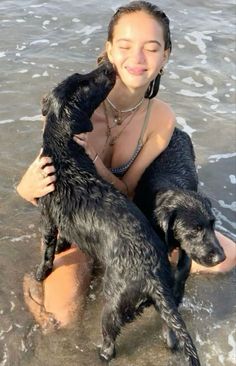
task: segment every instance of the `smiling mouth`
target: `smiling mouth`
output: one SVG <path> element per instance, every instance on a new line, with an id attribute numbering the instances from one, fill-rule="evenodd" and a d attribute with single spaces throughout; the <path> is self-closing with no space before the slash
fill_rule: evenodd
<path id="1" fill-rule="evenodd" d="M 132 67 L 126 66 L 126 69 L 130 74 L 138 76 L 144 74 L 146 71 L 146 69 L 142 67 Z"/>

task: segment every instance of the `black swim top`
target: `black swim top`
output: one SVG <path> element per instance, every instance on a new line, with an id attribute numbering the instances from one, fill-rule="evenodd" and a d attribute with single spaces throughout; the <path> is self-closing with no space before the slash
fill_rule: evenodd
<path id="1" fill-rule="evenodd" d="M 150 101 L 149 99 L 147 109 L 143 125 L 138 142 L 134 151 L 132 155 L 129 160 L 125 163 L 120 165 L 120 166 L 113 168 L 110 169 L 112 173 L 118 177 L 122 177 L 127 172 L 129 168 L 132 164 L 138 155 L 141 150 L 143 146 L 143 138 L 146 128 L 147 127 L 150 113 Z"/>

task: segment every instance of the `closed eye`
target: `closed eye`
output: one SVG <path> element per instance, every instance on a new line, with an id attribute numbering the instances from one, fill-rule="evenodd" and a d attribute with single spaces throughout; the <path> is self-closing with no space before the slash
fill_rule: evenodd
<path id="1" fill-rule="evenodd" d="M 146 51 L 155 53 L 156 52 L 159 50 L 155 49 L 145 49 Z"/>

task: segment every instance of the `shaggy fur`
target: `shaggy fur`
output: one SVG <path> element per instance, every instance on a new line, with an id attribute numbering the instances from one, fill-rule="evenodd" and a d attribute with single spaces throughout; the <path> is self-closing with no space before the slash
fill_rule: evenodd
<path id="1" fill-rule="evenodd" d="M 43 112 L 46 117 L 46 122 L 43 139 L 43 154 L 52 157 L 57 173 L 57 182 L 55 191 L 40 199 L 40 204 L 42 215 L 42 229 L 44 248 L 42 262 L 38 268 L 36 277 L 40 282 L 51 272 L 57 240 L 57 231 L 69 243 L 76 242 L 82 250 L 101 262 L 105 269 L 104 282 L 104 290 L 105 304 L 102 316 L 102 326 L 103 342 L 100 352 L 100 357 L 108 362 L 115 354 L 115 340 L 120 331 L 122 326 L 131 321 L 148 305 L 154 305 L 164 321 L 175 332 L 176 336 L 181 343 L 190 365 L 199 366 L 200 364 L 194 344 L 178 311 L 172 293 L 172 279 L 166 247 L 154 231 L 148 221 L 135 205 L 97 174 L 91 159 L 87 156 L 83 148 L 72 140 L 72 135 L 92 130 L 92 124 L 90 118 L 93 111 L 105 98 L 115 83 L 115 76 L 110 64 L 107 63 L 87 75 L 74 74 L 56 87 L 44 102 Z"/>
<path id="2" fill-rule="evenodd" d="M 174 293 L 177 307 L 182 300 L 184 293 L 184 287 L 190 271 L 191 265 L 191 258 L 202 265 L 209 266 L 213 266 L 221 262 L 225 259 L 224 253 L 215 235 L 214 228 L 215 218 L 211 209 L 211 204 L 208 198 L 197 192 L 198 184 L 198 179 L 195 164 L 195 155 L 190 137 L 184 132 L 176 128 L 169 144 L 165 151 L 157 157 L 145 171 L 138 184 L 135 195 L 134 201 L 150 221 L 158 234 L 165 242 L 170 254 L 177 246 L 180 250 L 180 255 L 178 264 L 175 273 L 175 278 Z M 172 347 L 174 343 L 169 334 L 167 337 Z"/>

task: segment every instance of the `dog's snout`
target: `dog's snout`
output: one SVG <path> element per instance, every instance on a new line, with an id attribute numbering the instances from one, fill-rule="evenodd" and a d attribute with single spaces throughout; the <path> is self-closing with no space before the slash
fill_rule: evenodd
<path id="1" fill-rule="evenodd" d="M 214 266 L 224 261 L 226 258 L 225 254 L 222 248 L 220 247 L 216 249 L 213 249 L 209 252 L 207 256 L 209 264 L 212 266 Z"/>
<path id="2" fill-rule="evenodd" d="M 219 252 L 214 254 L 212 257 L 212 264 L 216 265 L 224 261 L 226 258 L 224 251 L 223 250 Z"/>

